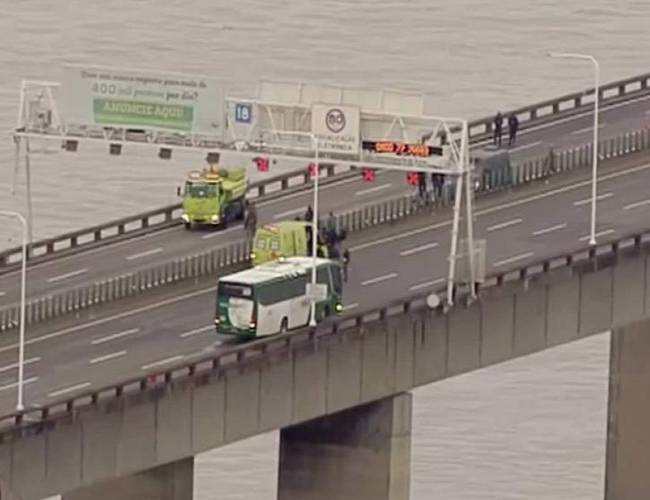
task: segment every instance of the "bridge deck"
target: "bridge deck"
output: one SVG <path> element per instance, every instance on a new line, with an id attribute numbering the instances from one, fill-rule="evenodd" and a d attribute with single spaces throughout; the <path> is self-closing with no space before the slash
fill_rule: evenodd
<path id="1" fill-rule="evenodd" d="M 202 354 L 224 340 L 215 337 L 212 326 L 214 288 L 211 282 L 195 287 L 163 289 L 138 301 L 115 303 L 108 307 L 30 329 L 26 357 L 26 400 L 30 407 L 95 387 L 102 386 Z M 503 193 L 482 199 L 476 210 L 478 236 L 487 238 L 488 272 L 512 268 L 585 247 L 588 230 L 590 185 L 587 172 L 554 178 L 547 184 L 539 183 L 511 193 Z M 445 276 L 450 220 L 442 214 L 434 216 L 422 216 L 404 225 L 383 227 L 357 236 L 350 241 L 352 256 L 350 279 L 345 291 L 346 311 L 353 312 L 383 305 L 388 300 L 410 295 L 416 291 L 440 287 L 436 283 Z M 600 242 L 647 227 L 650 210 L 650 198 L 646 187 L 650 182 L 650 166 L 645 155 L 637 155 L 603 169 L 600 183 L 599 224 Z M 16 358 L 15 334 L 9 334 L 0 339 L 0 413 L 9 413 L 15 404 Z M 216 349 L 228 349 L 226 343 Z"/>

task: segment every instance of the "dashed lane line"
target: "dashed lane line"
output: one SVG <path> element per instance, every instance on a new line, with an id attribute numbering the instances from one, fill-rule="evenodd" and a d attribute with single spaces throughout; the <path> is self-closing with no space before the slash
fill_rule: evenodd
<path id="1" fill-rule="evenodd" d="M 446 281 L 445 278 L 438 278 L 433 280 L 417 284 L 410 287 L 409 290 L 412 291 L 420 290 L 420 289 L 432 287 L 436 285 L 444 283 Z"/>
<path id="2" fill-rule="evenodd" d="M 567 227 L 567 223 L 561 223 L 563 224 L 559 224 L 541 229 L 533 232 L 532 235 L 534 236 L 538 236 L 546 234 L 563 229 Z"/>
<path id="3" fill-rule="evenodd" d="M 130 255 L 125 258 L 130 261 L 160 253 L 163 251 L 163 247 L 158 247 L 153 249 L 146 251 Z"/>
<path id="4" fill-rule="evenodd" d="M 123 351 L 120 351 L 108 354 L 94 358 L 89 361 L 89 364 L 95 364 L 107 361 L 121 357 L 125 356 L 128 352 L 125 350 L 121 350 Z"/>
<path id="5" fill-rule="evenodd" d="M 0 391 L 3 391 L 18 387 L 18 381 L 16 381 L 2 386 L 0 386 Z M 34 377 L 28 378 L 23 380 L 23 386 L 33 383 L 39 380 L 39 377 Z"/>
<path id="6" fill-rule="evenodd" d="M 384 275 L 366 280 L 361 282 L 361 286 L 365 286 L 378 283 L 392 279 L 396 278 L 399 275 L 396 273 L 390 273 L 385 275 Z"/>
<path id="7" fill-rule="evenodd" d="M 130 329 L 93 340 L 91 342 L 92 345 L 97 345 L 114 340 L 138 333 L 140 331 L 139 328 Z"/>
<path id="8" fill-rule="evenodd" d="M 591 203 L 592 199 L 591 197 L 583 199 L 574 202 L 573 205 L 577 207 Z M 596 201 L 599 201 L 613 197 L 613 193 L 611 192 L 607 192 L 596 196 Z"/>
<path id="9" fill-rule="evenodd" d="M 595 238 L 602 236 L 608 235 L 613 233 L 616 231 L 613 229 L 608 229 L 595 233 Z M 584 242 L 584 241 L 588 241 L 590 239 L 590 235 L 584 235 L 579 238 L 579 241 Z"/>
<path id="10" fill-rule="evenodd" d="M 487 231 L 490 232 L 509 227 L 519 224 L 523 222 L 523 219 L 519 218 L 518 218 L 510 220 L 487 227 Z"/>
<path id="11" fill-rule="evenodd" d="M 509 258 L 502 260 L 494 262 L 493 265 L 494 267 L 498 267 L 509 264 L 510 263 L 522 260 L 533 256 L 535 254 L 532 252 L 528 252 L 520 254 L 519 254 Z"/>
<path id="12" fill-rule="evenodd" d="M 88 268 L 84 268 L 78 270 L 67 273 L 53 277 L 48 279 L 48 283 L 53 283 L 84 274 L 88 272 Z"/>
<path id="13" fill-rule="evenodd" d="M 88 387 L 92 384 L 88 381 L 86 382 L 78 383 L 78 384 L 60 389 L 56 390 L 52 392 L 48 393 L 48 397 L 52 398 L 78 390 Z"/>
<path id="14" fill-rule="evenodd" d="M 400 256 L 405 257 L 403 256 L 408 256 L 412 255 L 431 249 L 436 248 L 439 244 L 436 242 L 426 244 L 422 245 L 409 249 L 400 252 Z"/>
<path id="15" fill-rule="evenodd" d="M 18 363 L 12 363 L 14 364 L 7 365 L 3 367 L 0 367 L 0 373 L 4 373 L 5 372 L 13 369 L 17 369 L 19 365 Z M 26 366 L 37 362 L 41 360 L 41 358 L 39 357 L 34 357 L 24 361 L 23 365 Z"/>
<path id="16" fill-rule="evenodd" d="M 639 201 L 623 206 L 624 210 L 629 210 L 640 207 L 645 206 L 650 204 L 650 199 L 646 199 L 644 200 Z"/>

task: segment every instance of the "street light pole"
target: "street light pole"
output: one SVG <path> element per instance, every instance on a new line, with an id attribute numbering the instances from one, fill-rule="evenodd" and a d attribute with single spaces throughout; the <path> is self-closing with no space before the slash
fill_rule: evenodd
<path id="1" fill-rule="evenodd" d="M 17 219 L 21 222 L 23 229 L 22 234 L 21 278 L 21 294 L 20 317 L 19 350 L 18 373 L 18 392 L 16 410 L 20 412 L 24 409 L 23 400 L 23 380 L 25 331 L 25 312 L 26 290 L 26 274 L 27 252 L 28 225 L 26 220 L 20 213 L 9 211 L 0 211 L 0 216 Z"/>
<path id="2" fill-rule="evenodd" d="M 595 78 L 594 90 L 595 94 L 594 107 L 593 141 L 592 164 L 592 189 L 591 212 L 590 234 L 589 245 L 596 245 L 596 212 L 597 190 L 597 176 L 598 154 L 598 128 L 599 106 L 600 92 L 599 88 L 600 74 L 599 64 L 595 58 L 591 55 L 575 53 L 554 53 L 549 53 L 550 57 L 558 58 L 587 60 L 592 62 L 594 66 Z"/>
<path id="3" fill-rule="evenodd" d="M 319 151 L 318 140 L 314 134 L 311 134 L 311 138 L 315 153 L 314 181 L 313 198 L 312 242 L 312 274 L 311 278 L 312 284 L 311 310 L 310 321 L 310 327 L 316 327 L 316 301 L 314 296 L 316 287 L 316 279 L 317 275 L 316 271 L 317 261 L 318 218 L 318 199 L 319 177 L 320 173 L 319 164 Z"/>

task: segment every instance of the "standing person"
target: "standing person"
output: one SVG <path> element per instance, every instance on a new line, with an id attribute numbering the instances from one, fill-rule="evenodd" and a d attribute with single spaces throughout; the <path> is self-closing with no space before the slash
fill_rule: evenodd
<path id="1" fill-rule="evenodd" d="M 444 183 L 444 174 L 436 173 L 432 173 L 432 180 L 434 191 L 434 195 L 437 202 L 442 198 L 443 187 Z"/>
<path id="2" fill-rule="evenodd" d="M 348 267 L 350 260 L 350 254 L 348 249 L 346 248 L 343 253 L 343 272 L 344 282 L 348 282 Z"/>
<path id="3" fill-rule="evenodd" d="M 256 230 L 257 218 L 256 209 L 254 205 L 249 203 L 247 199 L 246 204 L 246 212 L 244 220 L 244 228 L 246 229 L 249 239 L 251 239 L 254 237 Z"/>
<path id="4" fill-rule="evenodd" d="M 425 200 L 426 194 L 426 180 L 424 172 L 418 172 L 418 193 L 421 200 Z"/>
<path id="5" fill-rule="evenodd" d="M 516 138 L 519 122 L 517 117 L 515 114 L 511 114 L 508 120 L 509 132 L 509 146 L 513 146 L 515 144 Z"/>
<path id="6" fill-rule="evenodd" d="M 502 143 L 502 134 L 503 118 L 502 113 L 498 112 L 494 120 L 494 145 L 500 147 Z"/>
<path id="7" fill-rule="evenodd" d="M 310 204 L 307 208 L 305 215 L 305 221 L 307 222 L 311 222 L 313 219 L 313 210 Z"/>

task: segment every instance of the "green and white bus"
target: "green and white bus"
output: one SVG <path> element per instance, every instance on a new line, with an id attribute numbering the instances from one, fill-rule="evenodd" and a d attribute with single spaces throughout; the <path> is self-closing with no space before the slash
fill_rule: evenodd
<path id="1" fill-rule="evenodd" d="M 307 284 L 311 282 L 312 257 L 289 257 L 264 264 L 220 278 L 218 282 L 215 323 L 217 333 L 250 337 L 257 337 L 281 333 L 296 328 L 306 326 L 310 319 L 311 300 L 307 294 Z M 325 299 L 316 302 L 316 320 L 320 321 L 328 316 L 342 313 L 342 280 L 341 267 L 338 261 L 318 257 L 316 264 L 318 284 L 326 285 Z"/>

